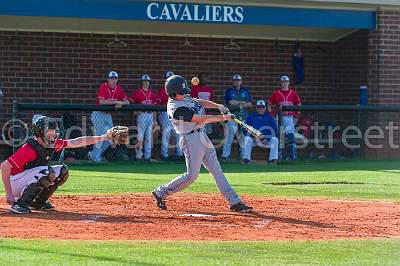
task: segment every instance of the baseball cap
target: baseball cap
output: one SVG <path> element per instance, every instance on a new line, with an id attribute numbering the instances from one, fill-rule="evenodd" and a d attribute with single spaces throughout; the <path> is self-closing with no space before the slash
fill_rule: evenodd
<path id="1" fill-rule="evenodd" d="M 264 100 L 258 100 L 256 103 L 256 107 L 266 107 L 266 104 Z"/>
<path id="2" fill-rule="evenodd" d="M 117 72 L 115 71 L 110 71 L 108 75 L 108 78 L 118 78 L 119 76 Z"/>
<path id="3" fill-rule="evenodd" d="M 232 80 L 242 80 L 241 76 L 239 74 L 235 74 L 232 78 Z"/>
<path id="4" fill-rule="evenodd" d="M 280 80 L 283 81 L 290 81 L 289 77 L 286 75 L 282 75 L 284 76 L 281 76 Z"/>
<path id="5" fill-rule="evenodd" d="M 144 73 L 141 77 L 141 81 L 150 81 L 151 80 L 149 75 L 145 74 Z"/>
<path id="6" fill-rule="evenodd" d="M 167 71 L 165 74 L 165 78 L 168 78 L 174 75 L 175 74 L 171 71 Z"/>

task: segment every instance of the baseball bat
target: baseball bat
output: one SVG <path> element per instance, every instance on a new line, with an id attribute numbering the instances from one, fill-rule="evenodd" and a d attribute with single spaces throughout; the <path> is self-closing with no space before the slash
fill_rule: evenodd
<path id="1" fill-rule="evenodd" d="M 234 118 L 234 121 L 239 125 L 245 129 L 252 135 L 257 138 L 260 138 L 262 135 L 262 133 L 258 130 L 242 121 L 237 118 Z"/>

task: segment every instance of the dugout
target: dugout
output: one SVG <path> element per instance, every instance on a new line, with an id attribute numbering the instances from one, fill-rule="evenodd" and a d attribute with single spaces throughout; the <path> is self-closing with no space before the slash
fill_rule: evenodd
<path id="1" fill-rule="evenodd" d="M 277 77 L 283 73 L 294 75 L 291 62 L 294 43 L 300 42 L 304 57 L 305 81 L 296 87 L 305 104 L 358 104 L 360 85 L 367 85 L 369 89 L 369 101 L 373 104 L 399 104 L 400 60 L 399 54 L 400 42 L 400 3 L 395 0 L 324 0 L 302 1 L 296 0 L 206 1 L 167 1 L 97 0 L 51 1 L 3 0 L 0 5 L 0 82 L 2 89 L 0 120 L 2 124 L 12 117 L 12 101 L 25 102 L 87 104 L 94 103 L 98 86 L 107 71 L 114 69 L 120 73 L 122 86 L 129 94 L 138 84 L 138 76 L 143 73 L 151 74 L 154 89 L 162 85 L 164 72 L 169 69 L 188 77 L 204 70 L 210 74 L 210 85 L 214 87 L 218 101 L 222 101 L 224 90 L 231 85 L 230 77 L 235 73 L 240 73 L 244 80 L 244 85 L 250 88 L 254 99 L 266 99 L 278 84 Z M 380 151 L 394 156 L 395 151 Z M 1 158 L 8 154 L 3 151 Z"/>

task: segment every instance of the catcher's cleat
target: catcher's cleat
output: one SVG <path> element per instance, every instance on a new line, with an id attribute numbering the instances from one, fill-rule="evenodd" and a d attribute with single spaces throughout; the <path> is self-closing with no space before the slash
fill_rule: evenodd
<path id="1" fill-rule="evenodd" d="M 37 206 L 37 205 L 32 206 L 33 209 L 38 210 L 50 210 L 55 209 L 54 205 L 52 205 L 52 203 L 48 201 L 47 201 L 41 206 Z"/>
<path id="2" fill-rule="evenodd" d="M 238 212 L 243 213 L 248 213 L 252 211 L 254 209 L 250 206 L 248 206 L 241 202 L 238 203 L 230 207 L 230 211 Z"/>
<path id="3" fill-rule="evenodd" d="M 167 210 L 167 208 L 165 200 L 158 196 L 154 190 L 152 193 L 152 194 L 155 200 L 156 206 L 162 210 Z"/>
<path id="4" fill-rule="evenodd" d="M 15 202 L 15 204 L 14 202 L 10 208 L 10 210 L 12 213 L 21 214 L 29 214 L 31 211 L 29 207 L 23 204 L 20 204 Z"/>

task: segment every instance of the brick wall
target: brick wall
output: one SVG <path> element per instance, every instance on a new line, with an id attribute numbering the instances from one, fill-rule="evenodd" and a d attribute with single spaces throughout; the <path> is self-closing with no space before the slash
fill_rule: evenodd
<path id="1" fill-rule="evenodd" d="M 386 11 L 384 10 L 377 13 L 378 29 L 370 32 L 368 39 L 368 59 L 369 57 L 368 81 L 371 97 L 371 103 L 378 104 L 400 104 L 400 15 L 400 11 Z M 399 148 L 390 148 L 387 141 L 383 141 L 385 148 L 378 150 L 372 150 L 368 152 L 371 157 L 398 157 L 400 154 Z M 379 117 L 380 124 L 384 126 L 390 122 L 394 122 L 394 126 L 400 126 L 400 121 L 397 113 L 389 114 L 382 113 Z M 396 130 L 394 136 L 395 144 L 399 145 L 400 136 L 400 132 Z"/>
<path id="2" fill-rule="evenodd" d="M 164 72 L 169 69 L 188 78 L 201 71 L 210 72 L 210 85 L 215 88 L 218 101 L 222 101 L 224 91 L 231 83 L 230 78 L 235 73 L 240 73 L 244 79 L 244 85 L 250 88 L 255 99 L 261 98 L 266 99 L 279 84 L 277 78 L 284 73 L 292 74 L 291 55 L 294 42 L 284 41 L 275 42 L 268 40 L 234 40 L 241 48 L 240 52 L 222 49 L 230 41 L 226 39 L 196 38 L 188 38 L 194 47 L 183 47 L 183 38 L 154 36 L 120 36 L 129 46 L 125 48 L 109 48 L 105 45 L 113 39 L 113 35 L 61 33 L 20 32 L 0 31 L 0 83 L 3 87 L 4 97 L 1 98 L 2 110 L 0 117 L 1 124 L 11 117 L 12 99 L 22 102 L 60 103 L 94 103 L 99 82 L 104 82 L 105 74 L 110 70 L 117 70 L 121 76 L 120 81 L 127 94 L 137 87 L 140 73 L 149 73 L 153 79 L 153 89 L 162 85 Z M 301 42 L 305 59 L 306 82 L 297 89 L 304 103 L 342 103 L 357 102 L 359 84 L 365 82 L 366 47 L 367 33 L 362 31 L 355 33 L 336 43 Z"/>
<path id="3" fill-rule="evenodd" d="M 359 102 L 359 89 L 360 85 L 367 85 L 368 65 L 368 31 L 364 30 L 357 31 L 352 34 L 333 44 L 332 55 L 333 56 L 331 74 L 330 72 L 331 77 L 334 94 L 332 96 L 332 102 L 346 104 L 353 104 Z"/>

